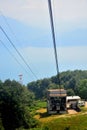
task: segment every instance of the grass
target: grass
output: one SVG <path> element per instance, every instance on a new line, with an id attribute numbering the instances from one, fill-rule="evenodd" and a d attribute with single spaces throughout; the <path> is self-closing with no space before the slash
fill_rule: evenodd
<path id="1" fill-rule="evenodd" d="M 38 128 L 30 129 L 33 130 L 87 130 L 87 108 L 83 107 L 81 107 L 81 112 L 80 112 L 76 114 L 70 115 L 71 114 L 58 115 L 54 115 L 48 116 L 47 112 L 45 111 L 47 110 L 42 108 L 43 103 L 40 103 L 39 101 L 40 107 L 42 109 L 38 110 L 38 114 L 36 115 L 38 120 L 40 121 L 40 126 L 39 124 Z"/>
<path id="2" fill-rule="evenodd" d="M 87 112 L 87 108 L 83 107 L 80 107 L 81 111 L 81 113 Z"/>
<path id="3" fill-rule="evenodd" d="M 37 128 L 28 129 L 31 130 L 87 130 L 87 108 L 83 107 L 81 107 L 81 112 L 80 112 L 76 114 L 70 115 L 70 114 L 54 115 L 48 115 L 46 111 L 46 102 L 44 101 L 39 101 L 41 100 L 35 102 L 35 106 L 33 110 L 32 109 L 32 113 L 33 111 L 36 117 L 35 118 L 39 120 L 40 123 L 38 124 Z M 27 129 L 19 128 L 21 129 L 16 129 L 19 130 L 25 130 Z M 0 129 L 3 130 L 3 129 L 4 128 Z"/>
<path id="4" fill-rule="evenodd" d="M 51 129 L 49 130 L 54 130 L 52 129 L 57 130 L 64 130 L 66 128 L 70 130 L 82 130 L 87 128 L 87 115 L 83 116 L 85 115 L 75 115 L 77 116 L 66 117 L 58 119 L 56 119 L 47 123 L 46 125 Z"/>
<path id="5" fill-rule="evenodd" d="M 38 100 L 37 102 L 36 100 L 36 107 L 39 108 L 46 108 L 47 104 L 46 101 L 42 101 Z"/>
<path id="6" fill-rule="evenodd" d="M 39 124 L 37 127 L 38 128 L 33 128 L 29 130 L 87 130 L 87 108 L 83 107 L 81 107 L 81 112 L 80 112 L 76 114 L 70 115 L 70 114 L 54 115 L 48 115 L 46 111 L 46 102 L 44 101 L 39 101 L 41 100 L 35 102 L 35 104 L 36 104 L 34 108 L 34 111 L 32 112 L 35 112 L 35 118 L 39 120 L 40 123 Z"/>
<path id="7" fill-rule="evenodd" d="M 56 119 L 46 122 L 43 123 L 42 121 L 40 126 L 39 127 L 39 128 L 30 129 L 33 130 L 87 130 L 87 115 L 75 115 L 73 116 L 65 117 Z"/>

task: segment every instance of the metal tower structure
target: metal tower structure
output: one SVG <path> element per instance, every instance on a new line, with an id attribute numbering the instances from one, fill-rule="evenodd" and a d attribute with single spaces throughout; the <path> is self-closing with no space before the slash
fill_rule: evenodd
<path id="1" fill-rule="evenodd" d="M 23 75 L 21 74 L 17 75 L 19 76 L 19 82 L 22 86 L 23 82 Z"/>

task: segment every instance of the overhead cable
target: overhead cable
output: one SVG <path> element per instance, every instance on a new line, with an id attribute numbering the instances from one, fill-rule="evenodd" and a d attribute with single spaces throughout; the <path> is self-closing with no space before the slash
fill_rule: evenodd
<path id="1" fill-rule="evenodd" d="M 52 34 L 53 43 L 54 47 L 54 51 L 56 64 L 56 68 L 59 82 L 59 87 L 60 85 L 60 77 L 59 72 L 58 59 L 56 45 L 56 41 L 55 36 L 54 23 L 53 16 L 52 7 L 51 0 L 48 0 L 49 13 L 50 17 L 51 28 Z"/>
<path id="2" fill-rule="evenodd" d="M 29 75 L 27 71 L 22 65 L 19 61 L 20 60 L 16 60 L 18 59 L 16 58 L 14 54 L 13 56 L 13 54 L 10 50 L 4 43 L 1 39 L 0 42 L 0 44 L 1 42 L 4 47 L 9 53 L 12 57 L 13 59 L 14 57 L 14 59 L 25 71 L 28 75 Z"/>
<path id="3" fill-rule="evenodd" d="M 19 42 L 19 39 L 17 37 L 14 32 L 7 20 L 7 19 L 1 10 L 0 10 L 0 13 L 3 18 L 3 19 L 8 27 L 10 31 L 13 35 L 15 37 L 15 39 L 17 42 Z M 18 59 L 16 58 L 16 59 Z M 24 67 L 23 67 L 24 68 Z M 25 69 L 26 70 L 26 69 Z M 27 72 L 27 71 L 26 72 Z"/>
<path id="4" fill-rule="evenodd" d="M 14 44 L 9 37 L 2 27 L 0 26 L 1 31 L 2 31 L 8 40 L 15 50 L 22 60 L 31 72 L 34 76 L 37 80 L 38 79 L 34 72 L 33 72 L 31 68 L 28 64 L 24 58 L 15 46 Z"/>

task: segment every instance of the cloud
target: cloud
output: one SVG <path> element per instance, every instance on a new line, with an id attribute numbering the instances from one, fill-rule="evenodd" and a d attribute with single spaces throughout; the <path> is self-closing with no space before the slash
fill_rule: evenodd
<path id="1" fill-rule="evenodd" d="M 38 26 L 42 28 L 46 28 L 49 27 L 49 18 L 48 5 L 47 0 L 17 0 L 13 1 L 9 0 L 8 1 L 2 0 L 4 1 L 0 1 L 0 7 L 2 11 L 3 11 L 5 15 L 16 19 L 26 23 L 32 26 Z M 57 28 L 60 27 L 60 29 L 64 30 L 64 28 L 66 29 L 73 28 L 72 26 L 76 27 L 76 26 L 80 27 L 82 26 L 87 27 L 86 23 L 87 21 L 87 9 L 86 4 L 87 6 L 87 1 L 85 0 L 56 0 L 52 2 L 53 8 L 54 17 L 56 26 Z"/>
<path id="2" fill-rule="evenodd" d="M 57 48 L 58 55 L 59 65 L 61 69 L 61 71 L 65 69 L 65 70 L 72 69 L 73 69 L 74 66 L 74 69 L 82 69 L 80 68 L 84 69 L 82 68 L 86 69 L 87 59 L 86 61 L 87 53 L 87 46 L 72 46 L 70 47 L 62 47 Z M 28 47 L 30 48 L 25 48 L 22 50 L 25 55 L 25 57 L 28 57 L 31 62 L 40 68 L 40 67 L 43 68 L 47 66 L 47 67 L 49 66 L 52 70 L 54 73 L 55 69 L 55 61 L 54 52 L 53 48 L 34 48 L 30 47 L 32 48 Z M 49 71 L 49 68 L 46 68 L 46 71 Z"/>
<path id="3" fill-rule="evenodd" d="M 60 18 L 61 19 L 65 21 L 73 21 L 71 20 L 76 21 L 77 20 L 78 21 L 80 19 L 87 19 L 87 13 L 86 15 L 87 7 L 86 9 L 87 1 L 85 0 L 81 1 L 83 0 L 75 0 L 71 1 L 73 0 L 69 0 L 63 1 L 65 0 L 58 0 L 60 1 L 56 0 L 55 0 L 54 5 L 54 7 L 57 17 L 59 14 Z M 60 12 L 57 12 L 58 11 Z"/>
<path id="4" fill-rule="evenodd" d="M 44 19 L 44 23 L 48 18 L 47 17 L 47 10 L 48 12 L 47 8 L 47 4 L 46 0 L 45 1 L 44 3 L 44 0 L 36 0 L 38 1 L 32 0 L 33 1 L 29 0 L 21 0 L 23 1 L 19 0 L 13 1 L 10 0 L 6 2 L 5 0 L 2 2 L 0 2 L 0 7 L 2 11 L 2 13 L 3 11 L 5 16 L 6 14 L 6 16 L 14 18 L 23 22 L 32 25 L 30 26 L 35 26 L 40 25 L 43 21 Z M 45 16 L 46 14 L 46 18 Z"/>

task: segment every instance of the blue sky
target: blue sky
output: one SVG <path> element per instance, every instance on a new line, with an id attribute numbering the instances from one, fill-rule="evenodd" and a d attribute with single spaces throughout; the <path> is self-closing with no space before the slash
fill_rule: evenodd
<path id="1" fill-rule="evenodd" d="M 31 72 L 26 66 L 20 58 L 12 47 L 11 45 L 4 35 L 0 29 L 0 38 L 9 49 L 11 52 L 16 58 L 20 63 L 22 66 L 19 65 L 16 61 L 9 53 L 3 45 L 4 44 L 0 43 L 0 79 L 3 80 L 10 78 L 10 79 L 14 79 L 18 81 L 19 79 L 18 75 L 23 73 L 23 83 L 25 84 L 29 82 L 39 79 L 56 75 L 56 68 L 55 63 L 53 46 L 51 33 L 50 22 L 48 6 L 48 1 L 46 0 L 14 0 L 16 1 L 8 0 L 9 1 L 4 0 L 0 0 L 0 24 L 6 32 L 12 41 L 23 56 L 37 77 L 37 79 L 34 76 Z M 53 12 L 55 29 L 56 39 L 57 48 L 59 64 L 59 68 L 60 72 L 62 71 L 79 69 L 86 70 L 87 68 L 87 59 L 86 61 L 87 53 L 87 1 L 85 0 L 52 0 Z"/>

